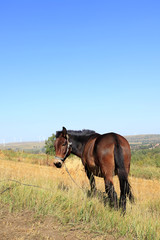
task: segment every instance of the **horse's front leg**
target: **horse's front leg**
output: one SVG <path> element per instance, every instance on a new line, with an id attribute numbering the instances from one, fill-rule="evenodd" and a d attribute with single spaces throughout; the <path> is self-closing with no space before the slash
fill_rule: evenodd
<path id="1" fill-rule="evenodd" d="M 88 178 L 89 179 L 91 188 L 91 192 L 96 192 L 96 188 L 95 179 L 93 173 L 89 170 L 87 166 L 85 166 L 85 170 Z"/>

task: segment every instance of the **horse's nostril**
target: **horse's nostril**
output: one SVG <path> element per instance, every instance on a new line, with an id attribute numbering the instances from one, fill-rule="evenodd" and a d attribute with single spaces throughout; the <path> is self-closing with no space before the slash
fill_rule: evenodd
<path id="1" fill-rule="evenodd" d="M 57 162 L 53 164 L 58 168 L 61 168 L 62 165 L 61 162 Z"/>

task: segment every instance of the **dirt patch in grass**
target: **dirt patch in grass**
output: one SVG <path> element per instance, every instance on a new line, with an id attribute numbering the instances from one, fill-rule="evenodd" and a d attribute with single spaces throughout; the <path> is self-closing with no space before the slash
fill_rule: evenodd
<path id="1" fill-rule="evenodd" d="M 114 240 L 114 237 L 109 235 L 103 236 L 98 233 L 93 233 L 85 229 L 85 226 L 65 225 L 65 226 L 59 222 L 52 216 L 39 217 L 35 217 L 33 212 L 28 211 L 24 211 L 19 213 L 9 213 L 7 208 L 1 208 L 0 213 L 0 239 L 3 240 L 92 240 L 90 239 L 97 240 Z"/>

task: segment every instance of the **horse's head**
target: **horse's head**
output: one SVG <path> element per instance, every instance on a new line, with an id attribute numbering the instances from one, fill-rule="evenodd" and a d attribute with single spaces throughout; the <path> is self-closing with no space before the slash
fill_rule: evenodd
<path id="1" fill-rule="evenodd" d="M 54 164 L 57 168 L 61 168 L 63 163 L 68 156 L 70 155 L 72 146 L 71 148 L 72 143 L 69 142 L 69 137 L 67 133 L 67 131 L 65 127 L 64 126 L 61 132 L 57 132 L 56 137 L 55 144 L 54 142 L 55 151 L 55 155 Z"/>

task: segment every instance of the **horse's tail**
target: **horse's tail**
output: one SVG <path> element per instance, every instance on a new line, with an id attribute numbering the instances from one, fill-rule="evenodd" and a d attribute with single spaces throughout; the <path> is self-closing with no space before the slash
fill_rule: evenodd
<path id="1" fill-rule="evenodd" d="M 134 201 L 134 197 L 133 194 L 131 190 L 131 186 L 128 180 L 128 177 L 125 170 L 119 169 L 118 170 L 118 177 L 120 182 L 120 186 L 122 195 L 123 196 L 127 195 L 131 203 L 135 202 Z"/>
<path id="2" fill-rule="evenodd" d="M 125 196 L 124 197 L 127 195 L 128 196 L 130 201 L 133 202 L 134 202 L 134 197 L 131 190 L 131 186 L 128 181 L 128 174 L 125 169 L 124 162 L 123 152 L 121 147 L 119 143 L 117 135 L 114 136 L 116 141 L 114 151 L 115 167 L 119 179 L 121 192 L 121 196 Z M 121 199 L 120 200 L 121 202 Z"/>

